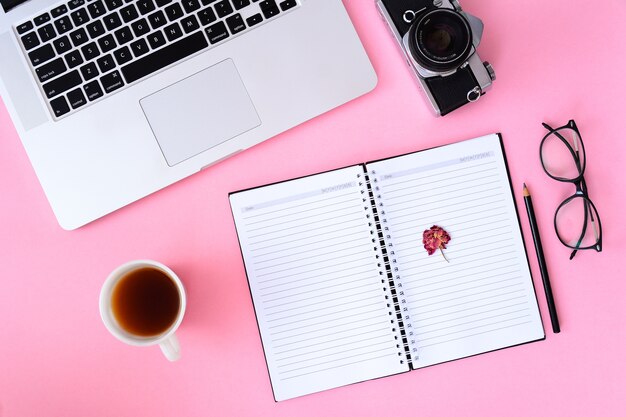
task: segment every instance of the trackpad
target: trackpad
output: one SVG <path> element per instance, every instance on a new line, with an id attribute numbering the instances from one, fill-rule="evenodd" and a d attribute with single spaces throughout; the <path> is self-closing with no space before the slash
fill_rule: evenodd
<path id="1" fill-rule="evenodd" d="M 260 125 L 261 122 L 247 91 L 232 60 L 227 59 L 140 100 L 141 105 L 166 160 L 169 166 L 173 166 L 183 161 Z"/>

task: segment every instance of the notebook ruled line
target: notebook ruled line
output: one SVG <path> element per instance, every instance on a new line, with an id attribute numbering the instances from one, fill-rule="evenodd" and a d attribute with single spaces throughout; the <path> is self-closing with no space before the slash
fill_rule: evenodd
<path id="1" fill-rule="evenodd" d="M 376 302 L 374 303 L 366 304 L 355 308 L 351 308 L 332 312 L 316 316 L 289 322 L 278 324 L 271 326 L 267 327 L 271 329 L 289 325 L 294 324 L 301 324 L 305 321 L 313 320 L 334 315 L 339 314 L 357 309 L 365 308 L 375 306 L 379 306 L 376 310 L 369 310 L 373 311 L 377 310 L 382 311 L 383 309 L 380 305 L 380 302 Z"/>
<path id="2" fill-rule="evenodd" d="M 530 320 L 524 322 L 511 325 L 488 330 L 483 332 L 475 333 L 469 335 L 451 339 L 446 340 L 439 342 L 420 346 L 423 348 L 439 345 L 441 344 L 459 340 L 480 335 L 489 333 L 514 327 L 515 327 L 533 322 Z"/>
<path id="3" fill-rule="evenodd" d="M 324 269 L 332 268 L 339 265 L 348 263 L 344 261 L 339 263 L 325 266 L 304 271 L 300 271 L 297 273 L 292 273 L 285 276 L 296 276 L 300 274 L 306 273 L 313 272 Z M 271 275 L 276 275 L 274 274 L 291 271 L 295 268 L 288 268 L 278 271 L 270 272 L 257 275 L 260 277 Z M 350 262 L 356 262 L 372 258 L 372 254 L 368 255 L 368 256 L 356 259 L 351 260 Z M 300 268 L 313 265 L 319 264 L 319 262 L 311 263 L 300 265 L 296 268 Z M 336 257 L 331 260 L 342 259 L 342 257 Z M 361 253 L 368 253 L 371 251 L 364 251 Z M 277 277 L 273 279 L 284 278 L 282 277 Z M 261 283 L 264 281 L 260 281 Z"/>
<path id="4" fill-rule="evenodd" d="M 367 300 L 371 300 L 376 299 L 380 300 L 380 296 L 376 295 L 357 299 L 337 304 L 333 304 L 325 307 L 296 313 L 290 313 L 293 314 L 287 317 L 275 318 L 267 320 L 267 322 L 272 322 L 289 318 L 296 317 L 303 314 L 308 314 L 329 309 L 352 304 L 362 302 Z M 268 317 L 277 314 L 283 313 L 287 311 L 299 310 L 304 307 L 297 307 L 272 313 L 267 314 Z M 314 303 L 306 306 L 308 306 L 319 304 L 327 302 L 326 300 L 322 302 Z M 345 296 L 337 299 L 345 299 Z M 371 290 L 370 293 L 371 293 L 377 290 Z"/>
<path id="5" fill-rule="evenodd" d="M 355 358 L 363 356 L 370 354 L 384 351 L 395 350 L 393 347 L 386 347 L 386 348 L 374 350 L 375 351 L 368 351 L 361 354 L 354 355 L 336 359 L 316 364 L 309 365 L 300 367 L 295 369 L 285 370 L 279 373 L 281 374 L 298 371 L 304 369 L 306 369 L 318 366 L 336 362 L 351 358 Z"/>
<path id="6" fill-rule="evenodd" d="M 358 348 L 354 348 L 334 352 L 315 357 L 307 358 L 302 357 L 307 355 L 304 354 L 300 355 L 300 360 L 279 365 L 278 368 L 282 368 L 313 361 L 337 355 L 344 354 L 350 352 L 355 352 L 355 350 L 362 349 L 366 347 L 371 348 L 384 344 L 389 345 L 389 343 L 386 339 L 386 341 L 375 343 L 371 343 L 363 347 Z M 372 352 L 361 352 L 364 354 L 370 353 Z M 318 353 L 316 352 L 309 352 L 312 353 Z M 320 365 L 319 363 L 314 365 Z M 386 347 L 389 348 L 389 346 Z"/>
<path id="7" fill-rule="evenodd" d="M 378 321 L 374 323 L 370 322 L 379 316 L 372 316 L 370 317 L 363 317 L 357 320 L 338 324 L 334 324 L 330 326 L 295 334 L 278 338 L 272 338 L 271 341 L 276 342 L 288 339 L 294 343 L 310 340 L 321 337 L 325 337 L 336 334 L 344 334 L 348 331 L 353 331 L 369 327 L 381 325 L 387 323 L 387 320 L 382 321 Z M 322 334 L 314 336 L 310 339 L 305 339 L 298 341 L 294 341 L 295 338 L 304 335 L 309 335 L 313 333 L 325 331 L 331 329 L 336 331 L 326 334 Z M 294 330 L 285 330 L 273 333 L 270 335 L 276 335 L 288 332 Z M 362 323 L 366 321 L 370 323 L 360 326 L 354 326 L 354 324 Z M 344 326 L 350 326 L 350 328 L 339 330 L 338 328 Z"/>
<path id="8" fill-rule="evenodd" d="M 275 362 L 280 363 L 280 361 L 302 356 L 308 354 L 321 352 L 327 350 L 341 348 L 345 346 L 355 345 L 359 343 L 368 342 L 365 346 L 373 346 L 385 343 L 391 346 L 388 340 L 383 341 L 379 343 L 372 343 L 372 341 L 381 340 L 386 335 L 379 335 L 372 337 L 363 339 L 353 340 L 349 342 L 324 348 L 304 352 L 300 351 L 294 355 L 282 358 L 277 358 Z M 300 350 L 300 348 L 295 349 L 291 349 L 291 351 Z"/>
<path id="9" fill-rule="evenodd" d="M 466 194 L 456 195 L 452 197 L 446 198 L 437 199 L 437 204 L 445 201 L 455 200 L 463 197 L 474 196 L 479 193 L 484 193 L 489 191 L 493 191 L 498 189 L 501 187 L 494 187 L 492 188 L 487 188 L 486 190 L 474 191 L 470 193 Z M 402 208 L 395 210 L 387 211 L 387 213 L 393 217 L 396 213 L 407 210 L 416 210 L 417 208 L 426 206 L 433 203 L 429 202 L 428 203 L 418 204 L 408 207 Z M 499 195 L 497 194 L 491 194 L 486 196 L 474 199 L 476 201 L 483 201 L 487 198 L 489 198 Z M 425 199 L 434 197 L 436 196 L 427 196 L 429 197 L 424 197 Z M 442 193 L 439 195 L 444 195 L 449 193 Z M 473 201 L 471 200 L 465 200 L 468 201 Z"/>
<path id="10" fill-rule="evenodd" d="M 313 279 L 315 279 L 327 276 L 327 274 L 320 275 L 312 276 L 296 280 L 292 280 L 282 283 L 278 284 L 274 284 L 270 286 L 260 287 L 259 290 L 262 291 L 273 288 L 282 287 L 286 285 L 292 284 Z M 357 271 L 358 268 L 350 268 L 348 269 L 355 272 L 351 274 L 340 276 L 334 276 L 334 274 L 332 279 L 342 280 L 341 279 L 363 274 L 372 269 L 368 267 L 366 271 Z M 299 283 L 297 287 L 287 289 L 285 290 L 290 290 L 296 288 L 300 286 Z M 362 266 L 359 268 L 366 268 L 366 266 Z M 306 284 L 301 286 L 311 285 L 310 284 Z M 322 282 L 321 280 L 317 282 Z"/>
<path id="11" fill-rule="evenodd" d="M 459 183 L 455 181 L 454 183 L 433 188 L 419 188 L 419 194 L 426 199 L 432 199 L 441 195 L 448 195 L 456 193 L 458 191 L 465 191 L 469 188 L 466 186 L 455 188 L 448 188 L 454 186 L 456 187 Z M 391 197 L 385 196 L 385 201 L 394 201 L 394 204 L 403 204 L 413 202 L 413 198 L 415 195 L 415 191 Z M 483 182 L 478 184 L 481 188 L 487 185 L 495 184 L 499 184 L 501 180 L 493 180 L 495 181 Z M 426 191 L 434 191 L 432 190 L 441 191 L 440 193 L 427 195 Z M 397 199 L 402 197 L 411 197 L 410 199 L 403 201 L 397 201 Z M 454 196 L 454 198 L 465 197 L 467 194 Z M 485 178 L 478 178 L 472 181 L 482 180 Z M 438 201 L 444 201 L 446 200 L 436 199 Z M 485 191 L 489 191 L 492 189 L 487 189 Z M 407 187 L 405 190 L 411 189 Z"/>
<path id="12" fill-rule="evenodd" d="M 330 341 L 325 340 L 325 341 L 312 344 L 307 344 L 307 347 L 319 346 L 320 345 L 335 341 L 348 339 L 356 337 L 354 335 L 348 335 L 350 336 L 345 336 L 338 338 L 336 338 Z M 377 332 L 388 331 L 390 327 L 386 326 L 381 327 L 364 332 L 360 332 L 359 335 L 369 334 Z M 287 346 L 299 343 L 302 343 L 302 341 L 294 342 L 273 346 L 278 349 Z M 293 349 L 285 350 L 280 352 L 276 352 L 277 355 L 283 354 L 283 353 L 301 349 L 302 348 L 291 348 Z M 379 335 L 375 337 L 380 337 Z"/>
<path id="13" fill-rule="evenodd" d="M 444 323 L 448 323 L 466 318 L 496 311 L 501 311 L 506 308 L 516 307 L 522 305 L 527 305 L 526 301 L 514 304 L 508 305 L 504 307 L 498 307 L 493 309 L 481 311 L 476 313 L 468 314 L 450 319 L 440 321 L 433 323 L 422 325 L 415 329 L 419 331 L 421 329 Z M 427 321 L 422 319 L 420 323 Z M 526 310 L 529 308 L 527 307 L 521 310 Z M 461 312 L 465 312 L 467 310 L 461 310 Z M 510 313 L 504 313 L 509 315 Z"/>
<path id="14" fill-rule="evenodd" d="M 271 303 L 275 301 L 283 300 L 286 298 L 299 297 L 297 296 L 310 294 L 319 291 L 323 291 L 331 288 L 335 289 L 335 293 L 337 293 L 349 291 L 356 290 L 360 288 L 371 287 L 372 283 L 370 282 L 365 284 L 346 288 L 338 289 L 333 285 L 328 286 L 307 291 L 303 291 L 295 294 L 291 294 L 276 298 L 268 299 L 263 300 L 264 303 Z M 317 294 L 310 297 L 298 299 L 297 302 L 311 300 L 320 296 L 320 294 Z M 325 293 L 325 295 L 333 293 Z"/>
<path id="15" fill-rule="evenodd" d="M 409 182 L 416 181 L 437 176 L 438 177 L 447 174 L 475 168 L 480 166 L 491 165 L 495 163 L 495 161 L 491 161 L 485 163 L 477 164 L 452 170 L 449 170 L 427 175 L 405 180 L 399 181 L 394 181 L 394 178 L 390 179 L 386 185 L 385 183 L 385 188 L 390 188 L 397 185 Z M 391 189 L 390 191 L 398 191 Z"/>
<path id="16" fill-rule="evenodd" d="M 488 316 L 473 320 L 462 322 L 460 322 L 450 326 L 437 328 L 425 331 L 419 331 L 419 328 L 417 329 L 420 336 L 426 334 L 433 333 L 454 328 L 468 324 L 481 322 L 496 318 L 502 317 L 513 314 L 528 310 L 527 306 L 526 308 L 515 310 L 510 312 L 506 312 L 495 315 Z M 492 322 L 488 325 L 495 323 Z M 521 317 L 525 317 L 525 315 Z"/>
<path id="17" fill-rule="evenodd" d="M 241 216 L 245 220 L 252 218 L 283 211 L 288 210 L 292 210 L 293 208 L 305 206 L 309 206 L 313 204 L 348 196 L 354 194 L 354 192 L 347 192 L 330 197 L 322 199 L 317 199 L 317 200 L 299 204 L 263 213 L 260 213 L 248 216 Z"/>
<path id="18" fill-rule="evenodd" d="M 289 245 L 290 243 L 304 240 L 325 235 L 334 234 L 347 230 L 354 229 L 362 225 L 355 225 L 347 227 L 336 229 L 331 231 L 309 236 L 304 237 L 297 239 L 292 240 L 278 243 L 264 247 L 259 248 L 251 249 L 251 252 L 284 245 Z M 263 242 L 257 242 L 255 243 L 251 242 L 250 245 L 254 245 Z M 265 241 L 272 241 L 275 239 L 269 239 Z"/>
<path id="19" fill-rule="evenodd" d="M 319 207 L 312 207 L 314 208 L 309 208 L 285 215 L 281 215 L 271 218 L 260 220 L 254 222 L 246 223 L 246 226 L 251 226 L 257 224 L 265 223 L 269 221 L 280 219 L 284 219 L 285 216 L 289 216 L 296 215 L 313 211 L 319 210 Z M 350 198 L 337 202 L 329 204 L 325 204 L 321 207 L 326 208 L 343 204 L 354 202 L 353 196 L 350 196 Z M 304 204 L 304 206 L 310 207 L 313 204 Z M 340 197 L 352 194 L 345 194 Z"/>
<path id="20" fill-rule="evenodd" d="M 257 271 L 259 271 L 280 266 L 291 264 L 299 262 L 303 260 L 311 260 L 319 257 L 323 257 L 330 254 L 337 253 L 337 250 L 332 250 L 334 251 L 319 253 L 302 258 L 293 259 L 289 261 L 270 265 L 254 269 Z M 371 243 L 367 243 L 363 244 L 363 243 L 345 248 L 342 249 L 346 251 L 353 249 L 362 248 L 366 247 L 371 248 Z M 285 256 L 257 262 L 253 263 L 257 265 L 261 263 L 269 262 L 294 255 L 288 255 L 290 256 Z M 370 252 L 369 251 L 360 251 L 352 253 L 341 254 L 345 256 L 350 256 L 361 253 Z M 328 260 L 337 259 L 335 258 L 325 259 Z"/>
<path id="21" fill-rule="evenodd" d="M 327 239 L 322 239 L 322 240 L 301 245 L 293 246 L 289 246 L 289 249 L 284 248 L 274 251 L 255 255 L 255 259 L 269 255 L 279 253 L 284 253 L 290 250 L 301 248 L 308 248 L 308 250 L 297 252 L 292 253 L 278 257 L 269 259 L 270 260 L 255 261 L 255 264 L 272 260 L 280 259 L 291 256 L 298 255 L 309 252 L 316 249 L 315 246 L 318 243 L 322 243 L 322 248 L 336 247 L 345 244 L 354 242 L 354 239 L 344 240 L 346 241 L 337 242 L 334 240 L 332 241 L 336 243 L 329 244 Z M 363 231 L 358 231 L 356 232 L 342 235 L 341 238 L 344 238 L 349 236 L 353 236 L 358 234 L 363 235 Z"/>
<path id="22" fill-rule="evenodd" d="M 489 176 L 475 178 L 462 181 L 454 180 L 453 185 L 467 184 L 473 182 L 482 181 L 486 178 L 490 178 L 497 177 L 497 173 Z M 416 186 L 404 188 L 404 190 L 409 189 L 416 190 L 414 189 L 419 188 L 420 192 L 426 191 L 437 190 L 441 187 L 424 188 Z M 391 197 L 386 197 L 385 200 L 388 201 L 393 201 L 404 196 L 411 196 L 414 194 L 413 192 L 402 195 L 398 195 Z M 450 182 L 449 178 L 433 181 L 428 182 L 427 184 L 430 185 L 441 182 Z M 496 167 L 484 171 L 495 171 Z M 459 189 L 465 189 L 469 186 L 464 187 Z M 471 175 L 475 174 L 477 172 L 473 172 Z M 493 182 L 498 182 L 497 180 Z"/>
<path id="23" fill-rule="evenodd" d="M 502 293 L 493 294 L 489 296 L 480 298 L 475 298 L 471 300 L 466 302 L 449 305 L 428 310 L 424 310 L 423 307 L 435 305 L 440 305 L 440 303 L 438 302 L 427 304 L 420 306 L 415 306 L 410 309 L 419 309 L 421 316 L 428 313 L 442 311 L 451 308 L 469 304 L 480 301 L 482 301 L 504 296 L 514 294 L 523 290 L 521 289 Z M 444 315 L 456 313 L 464 310 L 468 310 L 513 300 L 519 298 L 523 298 L 527 296 L 523 295 L 507 299 L 501 299 L 488 304 L 484 304 L 477 306 L 470 307 L 459 310 L 453 312 L 441 314 L 439 315 Z M 466 298 L 464 297 L 457 297 L 457 299 Z M 491 291 L 486 291 L 482 293 L 490 292 Z M 424 317 L 425 319 L 430 318 L 428 317 Z M 456 299 L 452 299 L 449 302 Z"/>
<path id="24" fill-rule="evenodd" d="M 277 233 L 283 232 L 287 230 L 291 230 L 312 225 L 316 225 L 319 227 L 315 228 L 297 232 L 298 234 L 303 233 L 307 231 L 319 229 L 320 220 L 310 222 L 301 224 L 298 225 L 263 233 L 255 235 L 249 235 L 248 238 L 250 239 L 254 239 L 259 237 L 271 235 Z M 347 217 L 355 217 L 354 221 L 355 220 L 359 220 L 362 222 L 362 211 L 356 211 L 354 212 L 337 216 L 332 216 L 331 219 L 335 220 Z M 325 225 L 325 227 L 329 227 L 338 225 L 344 223 L 343 221 L 336 223 L 330 223 Z M 290 236 L 291 234 L 280 236 L 281 237 Z"/>
<path id="25" fill-rule="evenodd" d="M 502 323 L 515 320 L 530 316 L 527 314 L 524 315 L 504 320 L 497 322 L 487 324 L 474 327 L 453 332 L 451 332 L 445 335 L 444 336 L 448 336 L 449 335 L 477 329 Z M 424 339 L 418 340 L 418 343 L 422 344 L 421 343 L 428 340 L 436 339 L 443 336 L 440 336 L 433 336 Z"/>
<path id="26" fill-rule="evenodd" d="M 294 289 L 298 288 L 306 287 L 319 284 L 323 284 L 332 281 L 336 281 L 335 277 L 334 278 L 326 279 L 321 281 L 317 281 L 313 283 L 299 286 L 300 287 L 296 287 L 261 295 L 264 297 L 276 294 L 278 293 L 290 291 Z M 343 285 L 351 284 L 356 282 L 360 282 L 369 281 L 370 283 L 375 282 L 376 277 L 363 277 L 355 279 L 349 281 L 345 281 L 335 284 L 336 286 Z M 266 314 L 269 316 L 280 313 L 278 311 Z M 307 306 L 324 302 L 319 300 L 317 303 L 307 304 Z M 280 312 L 288 311 L 291 310 L 295 310 L 295 308 L 291 308 L 293 309 L 281 310 Z"/>
<path id="27" fill-rule="evenodd" d="M 284 378 L 281 378 L 282 381 L 301 377 L 316 373 L 333 369 L 336 369 L 360 363 L 372 361 L 382 358 L 388 357 L 390 355 L 381 355 L 383 356 L 379 356 L 372 358 L 362 360 L 348 363 L 340 365 L 333 367 L 326 368 L 302 374 L 292 376 Z"/>

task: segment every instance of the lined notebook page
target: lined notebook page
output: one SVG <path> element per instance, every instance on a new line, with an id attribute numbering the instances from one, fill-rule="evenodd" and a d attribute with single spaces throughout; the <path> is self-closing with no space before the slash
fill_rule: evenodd
<path id="1" fill-rule="evenodd" d="M 232 194 L 230 200 L 270 375 L 275 399 L 282 400 L 344 385 L 407 371 L 408 366 L 392 323 L 376 256 L 380 251 L 377 242 L 372 242 L 371 228 L 368 224 L 369 202 L 364 202 L 363 166 L 354 166 L 342 169 Z"/>
<path id="2" fill-rule="evenodd" d="M 380 211 L 384 213 L 400 276 L 399 293 L 406 298 L 410 313 L 410 323 L 406 324 L 412 334 L 411 347 L 417 346 L 419 358 L 413 361 L 414 367 L 421 367 L 543 338 L 544 334 L 509 182 L 499 137 L 491 135 L 484 137 L 369 164 L 367 168 L 378 189 Z M 423 247 L 422 233 L 433 225 L 439 225 L 449 232 L 451 240 L 445 252 L 449 264 L 438 251 L 430 257 Z"/>

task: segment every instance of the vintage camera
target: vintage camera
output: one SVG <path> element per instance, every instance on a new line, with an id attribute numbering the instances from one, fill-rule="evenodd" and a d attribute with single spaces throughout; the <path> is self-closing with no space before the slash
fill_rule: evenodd
<path id="1" fill-rule="evenodd" d="M 457 0 L 377 0 L 377 5 L 383 18 L 387 23 L 406 57 L 408 64 L 413 70 L 437 116 L 443 116 L 469 102 L 477 101 L 491 86 L 496 74 L 488 62 L 482 62 L 476 51 L 482 37 L 483 25 L 481 20 L 462 10 Z"/>

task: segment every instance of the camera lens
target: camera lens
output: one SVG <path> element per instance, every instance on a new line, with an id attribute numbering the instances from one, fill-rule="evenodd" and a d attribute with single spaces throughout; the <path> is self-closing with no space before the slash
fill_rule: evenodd
<path id="1" fill-rule="evenodd" d="M 427 69 L 439 72 L 448 71 L 456 68 L 466 60 L 471 50 L 472 40 L 472 32 L 467 20 L 460 14 L 450 9 L 437 9 L 427 13 L 418 19 L 412 26 L 409 33 L 409 44 L 412 55 L 419 64 Z"/>

